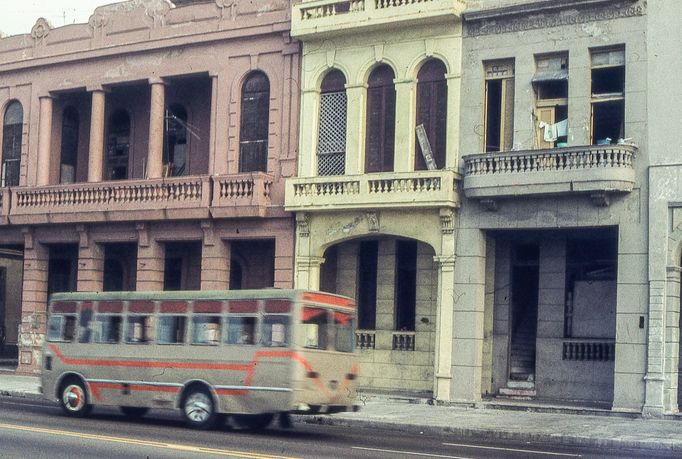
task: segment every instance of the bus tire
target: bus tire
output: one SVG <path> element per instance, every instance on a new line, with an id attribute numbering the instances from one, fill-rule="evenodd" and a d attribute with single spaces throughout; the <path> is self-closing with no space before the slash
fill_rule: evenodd
<path id="1" fill-rule="evenodd" d="M 120 410 L 125 416 L 129 418 L 134 419 L 140 418 L 146 415 L 150 408 L 144 407 L 120 406 Z"/>
<path id="2" fill-rule="evenodd" d="M 190 427 L 200 429 L 207 429 L 213 426 L 217 417 L 214 401 L 210 393 L 204 388 L 197 387 L 189 389 L 182 403 L 182 409 L 185 420 Z"/>
<path id="3" fill-rule="evenodd" d="M 64 380 L 60 387 L 60 404 L 65 414 L 74 417 L 82 417 L 88 414 L 92 407 L 88 402 L 88 394 L 83 381 L 78 378 L 71 377 Z"/>
<path id="4" fill-rule="evenodd" d="M 263 414 L 255 414 L 251 415 L 247 414 L 237 415 L 233 415 L 233 420 L 237 427 L 246 430 L 261 430 L 265 429 L 270 425 L 274 418 L 274 414 L 270 413 L 265 413 Z"/>

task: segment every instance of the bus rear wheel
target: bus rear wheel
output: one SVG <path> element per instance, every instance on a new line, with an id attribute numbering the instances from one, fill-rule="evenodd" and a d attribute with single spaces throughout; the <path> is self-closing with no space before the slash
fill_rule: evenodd
<path id="1" fill-rule="evenodd" d="M 123 414 L 127 417 L 133 419 L 140 418 L 147 414 L 150 408 L 143 407 L 121 406 L 120 409 Z"/>
<path id="2" fill-rule="evenodd" d="M 214 403 L 210 394 L 204 389 L 191 389 L 184 399 L 182 406 L 184 418 L 189 426 L 198 429 L 207 429 L 213 426 L 217 416 Z"/>
<path id="3" fill-rule="evenodd" d="M 274 414 L 268 413 L 263 414 L 247 415 L 233 415 L 233 420 L 237 427 L 247 430 L 261 430 L 265 429 L 270 425 L 274 418 Z"/>
<path id="4" fill-rule="evenodd" d="M 67 415 L 74 417 L 81 417 L 86 415 L 91 410 L 91 406 L 88 402 L 88 396 L 83 382 L 77 379 L 72 378 L 67 380 L 62 384 L 60 392 L 60 403 L 63 410 Z"/>

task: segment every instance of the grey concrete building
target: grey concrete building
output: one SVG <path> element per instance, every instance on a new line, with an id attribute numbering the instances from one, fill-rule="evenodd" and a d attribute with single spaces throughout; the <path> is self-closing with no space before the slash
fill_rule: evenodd
<path id="1" fill-rule="evenodd" d="M 649 403 L 651 378 L 662 378 L 657 366 L 647 362 L 655 348 L 646 344 L 654 333 L 662 341 L 661 311 L 650 315 L 647 271 L 648 207 L 647 70 L 647 4 L 643 1 L 584 0 L 528 1 L 470 1 L 464 19 L 460 131 L 464 200 L 459 216 L 455 270 L 455 295 L 452 375 L 454 400 L 471 401 L 486 395 L 510 395 L 585 403 L 620 411 L 641 412 Z M 661 288 L 665 285 L 666 271 L 663 265 Z M 666 220 L 666 202 L 661 218 Z"/>

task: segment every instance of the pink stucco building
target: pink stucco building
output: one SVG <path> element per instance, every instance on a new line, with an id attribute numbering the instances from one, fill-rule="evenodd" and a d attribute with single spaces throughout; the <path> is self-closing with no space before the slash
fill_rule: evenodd
<path id="1" fill-rule="evenodd" d="M 292 287 L 293 219 L 283 208 L 285 178 L 295 174 L 298 101 L 299 44 L 289 37 L 290 2 L 257 0 L 251 2 L 135 0 L 96 8 L 88 23 L 54 28 L 40 18 L 29 34 L 0 38 L 0 100 L 2 187 L 0 191 L 0 322 L 6 334 L 4 357 L 18 357 L 17 372 L 35 372 L 40 366 L 40 348 L 45 330 L 45 308 L 48 295 L 55 291 L 148 290 Z"/>

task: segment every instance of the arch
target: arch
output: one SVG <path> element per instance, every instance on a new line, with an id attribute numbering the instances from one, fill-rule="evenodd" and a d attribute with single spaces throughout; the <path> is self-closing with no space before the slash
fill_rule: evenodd
<path id="1" fill-rule="evenodd" d="M 310 81 L 311 85 L 304 89 L 320 89 L 323 81 L 329 73 L 336 71 L 341 73 L 345 79 L 347 85 L 350 81 L 349 73 L 345 66 L 335 62 L 333 66 L 328 66 L 326 65 L 320 66 L 316 69 L 314 74 L 309 81 Z"/>
<path id="2" fill-rule="evenodd" d="M 425 170 L 430 167 L 445 168 L 446 159 L 448 91 L 446 77 L 447 69 L 443 61 L 436 59 L 429 59 L 421 65 L 417 78 L 416 117 L 416 126 L 423 125 L 426 136 L 430 144 L 433 162 L 429 161 L 428 166 L 423 154 L 415 154 L 415 170 Z M 422 149 L 418 138 L 414 150 L 419 153 Z"/>
<path id="3" fill-rule="evenodd" d="M 360 69 L 357 74 L 357 79 L 355 83 L 359 85 L 366 84 L 370 76 L 374 70 L 378 67 L 383 66 L 387 66 L 392 69 L 393 73 L 397 78 L 398 72 L 399 67 L 392 59 L 384 57 L 381 61 L 372 60 L 364 64 Z"/>
<path id="4" fill-rule="evenodd" d="M 428 55 L 426 53 L 422 53 L 415 58 L 409 65 L 406 77 L 412 79 L 418 79 L 418 74 L 424 65 L 433 60 L 440 60 L 445 67 L 445 74 L 447 75 L 452 73 L 452 67 L 447 56 L 441 53 L 435 52 Z"/>
<path id="5" fill-rule="evenodd" d="M 382 64 L 375 67 L 370 74 L 367 81 L 366 123 L 365 146 L 365 173 L 394 171 L 395 143 L 396 106 L 395 72 L 392 67 L 386 64 Z"/>
<path id="6" fill-rule="evenodd" d="M 72 106 L 68 106 L 63 110 L 62 117 L 61 148 L 60 151 L 60 183 L 71 183 L 75 182 L 77 165 L 79 136 L 79 114 L 76 108 Z"/>
<path id="7" fill-rule="evenodd" d="M 109 117 L 107 125 L 106 150 L 106 180 L 116 180 L 127 179 L 129 176 L 129 158 L 131 127 L 131 119 L 129 113 L 124 109 L 119 108 L 113 111 Z"/>
<path id="8" fill-rule="evenodd" d="M 164 135 L 163 163 L 164 165 L 164 176 L 180 176 L 187 175 L 189 170 L 189 142 L 187 126 L 188 122 L 188 111 L 184 106 L 178 103 L 174 103 L 167 107 L 165 112 Z"/>
<path id="9" fill-rule="evenodd" d="M 2 186 L 19 186 L 20 172 L 21 153 L 23 138 L 23 107 L 20 102 L 16 100 L 12 100 L 7 105 L 4 113 L 3 122 L 2 161 Z"/>
<path id="10" fill-rule="evenodd" d="M 267 171 L 267 161 L 269 126 L 269 117 L 270 81 L 264 72 L 258 70 L 250 72 L 243 81 L 240 100 L 240 130 L 239 141 L 240 145 L 239 158 L 239 172 Z"/>

